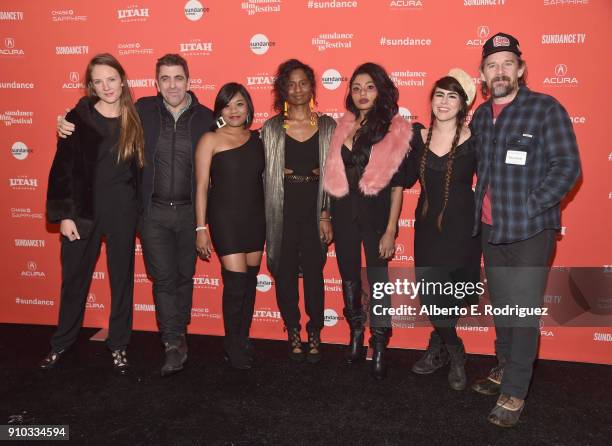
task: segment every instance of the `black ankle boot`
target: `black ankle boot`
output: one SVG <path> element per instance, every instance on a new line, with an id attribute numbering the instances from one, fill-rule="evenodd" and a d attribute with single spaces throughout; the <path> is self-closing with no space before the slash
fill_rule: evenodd
<path id="1" fill-rule="evenodd" d="M 347 364 L 352 364 L 360 361 L 365 358 L 365 350 L 363 345 L 364 341 L 364 327 L 363 326 L 356 328 L 351 328 L 350 333 L 350 338 L 345 354 L 345 360 Z"/>
<path id="2" fill-rule="evenodd" d="M 466 387 L 467 381 L 464 364 L 465 364 L 465 351 L 463 343 L 460 340 L 460 344 L 454 345 L 447 345 L 447 349 L 450 356 L 450 365 L 448 377 L 449 386 L 454 390 L 464 390 Z"/>
<path id="3" fill-rule="evenodd" d="M 251 359 L 246 351 L 246 346 L 241 334 L 243 311 L 246 289 L 246 273 L 230 271 L 222 268 L 223 288 L 222 304 L 225 335 L 224 342 L 226 357 L 231 366 L 237 369 L 244 370 L 251 368 Z"/>
<path id="4" fill-rule="evenodd" d="M 377 380 L 383 380 L 387 375 L 387 366 L 385 358 L 386 343 L 376 342 L 372 344 L 373 350 L 371 375 Z"/>
<path id="5" fill-rule="evenodd" d="M 364 316 L 362 308 L 362 293 L 360 281 L 354 281 L 344 280 L 342 284 L 343 290 L 344 309 L 343 312 L 350 328 L 350 339 L 345 354 L 345 360 L 349 365 L 365 358 L 365 351 L 363 346 L 364 338 Z"/>
<path id="6" fill-rule="evenodd" d="M 449 361 L 449 355 L 447 349 L 438 333 L 435 330 L 431 332 L 428 347 L 420 359 L 413 365 L 412 370 L 414 373 L 421 374 L 429 374 L 434 372 L 440 368 L 445 366 Z"/>

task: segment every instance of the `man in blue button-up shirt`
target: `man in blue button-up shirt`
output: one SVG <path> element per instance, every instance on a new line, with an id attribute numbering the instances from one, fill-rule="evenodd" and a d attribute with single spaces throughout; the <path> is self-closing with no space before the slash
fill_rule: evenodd
<path id="1" fill-rule="evenodd" d="M 518 41 L 511 35 L 499 33 L 487 40 L 483 48 L 481 71 L 483 95 L 491 97 L 477 109 L 471 123 L 472 133 L 477 141 L 478 167 L 477 172 L 475 234 L 482 230 L 483 253 L 491 300 L 495 308 L 518 308 L 535 309 L 541 306 L 549 266 L 554 253 L 557 232 L 560 228 L 560 202 L 572 188 L 580 174 L 580 164 L 576 140 L 570 119 L 564 108 L 551 96 L 533 92 L 526 87 L 524 79 L 527 64 L 522 60 Z M 497 365 L 487 377 L 476 382 L 472 389 L 487 395 L 500 394 L 496 405 L 489 415 L 489 421 L 499 426 L 508 427 L 516 425 L 524 405 L 538 348 L 539 332 L 539 317 L 535 314 L 523 318 L 513 314 L 509 316 L 495 316 Z"/>

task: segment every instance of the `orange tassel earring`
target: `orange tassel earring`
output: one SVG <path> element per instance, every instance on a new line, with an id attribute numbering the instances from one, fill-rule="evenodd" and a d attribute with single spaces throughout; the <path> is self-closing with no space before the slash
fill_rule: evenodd
<path id="1" fill-rule="evenodd" d="M 287 129 L 289 127 L 288 118 L 289 120 L 288 109 L 288 103 L 286 100 L 284 103 L 284 117 L 283 128 Z"/>
<path id="2" fill-rule="evenodd" d="M 311 97 L 310 104 L 309 103 L 311 115 L 310 118 L 310 125 L 314 127 L 315 126 L 317 125 L 317 119 L 318 117 L 315 111 L 314 112 L 315 106 L 314 97 Z"/>

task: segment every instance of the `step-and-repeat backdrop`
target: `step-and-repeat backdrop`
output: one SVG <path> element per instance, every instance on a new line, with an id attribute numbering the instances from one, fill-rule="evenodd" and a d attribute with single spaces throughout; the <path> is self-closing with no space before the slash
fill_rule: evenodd
<path id="1" fill-rule="evenodd" d="M 84 70 L 89 59 L 98 52 L 112 52 L 126 68 L 135 97 L 156 94 L 154 69 L 156 58 L 169 52 L 182 54 L 190 63 L 191 87 L 202 103 L 211 106 L 219 87 L 230 80 L 245 84 L 251 93 L 256 106 L 255 129 L 273 114 L 271 92 L 276 66 L 288 58 L 298 58 L 311 65 L 317 72 L 318 110 L 337 118 L 342 115 L 348 79 L 356 65 L 371 60 L 384 65 L 400 89 L 401 114 L 427 124 L 429 117 L 428 96 L 433 82 L 453 67 L 465 68 L 478 83 L 481 48 L 488 37 L 502 30 L 518 37 L 528 66 L 528 85 L 534 90 L 554 95 L 566 108 L 574 124 L 580 148 L 584 177 L 563 206 L 563 227 L 554 264 L 559 267 L 590 266 L 610 272 L 612 261 L 609 233 L 612 155 L 608 130 L 610 91 L 612 2 L 603 0 L 204 0 L 79 2 L 65 0 L 23 1 L 3 0 L 0 6 L 0 128 L 2 195 L 0 226 L 2 235 L 0 322 L 56 324 L 59 302 L 60 276 L 58 228 L 46 224 L 44 212 L 47 176 L 57 142 L 54 133 L 56 115 L 73 106 L 83 93 Z M 540 357 L 590 362 L 612 363 L 612 329 L 604 322 L 578 327 L 562 327 L 544 317 Z M 222 334 L 220 263 L 199 261 L 194 281 L 194 301 L 190 333 Z M 345 342 L 349 332 L 342 316 L 341 281 L 332 244 L 325 269 L 326 325 L 322 338 L 328 342 Z M 277 339 L 286 337 L 276 303 L 273 278 L 263 266 L 259 281 L 252 336 Z M 106 327 L 110 301 L 105 253 L 103 248 L 87 301 L 85 326 Z M 134 305 L 136 329 L 156 330 L 151 288 L 137 243 Z M 398 245 L 392 267 L 412 267 L 414 210 L 420 189 L 405 190 Z M 460 321 L 460 332 L 470 353 L 492 353 L 495 330 L 485 321 L 465 318 Z M 430 331 L 410 318 L 396 319 L 392 347 L 423 348 Z M 552 307 L 571 297 L 548 290 L 545 299 Z"/>

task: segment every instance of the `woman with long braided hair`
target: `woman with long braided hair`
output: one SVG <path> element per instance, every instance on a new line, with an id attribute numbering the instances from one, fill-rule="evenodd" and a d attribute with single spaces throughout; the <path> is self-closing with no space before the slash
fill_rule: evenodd
<path id="1" fill-rule="evenodd" d="M 411 187 L 419 180 L 421 191 L 415 213 L 414 251 L 417 282 L 447 284 L 452 282 L 454 290 L 460 290 L 459 282 L 473 283 L 474 288 L 479 279 L 480 261 L 480 240 L 471 236 L 474 212 L 473 178 L 476 167 L 476 158 L 470 131 L 465 122 L 469 108 L 475 96 L 476 89 L 470 75 L 459 69 L 454 69 L 434 84 L 431 93 L 431 121 L 428 130 L 420 123 L 413 124 L 412 150 L 407 158 L 406 187 Z M 462 390 L 466 385 L 466 377 L 464 368 L 465 352 L 462 341 L 456 334 L 457 315 L 441 316 L 429 315 L 433 328 L 428 347 L 423 356 L 413 366 L 412 371 L 419 374 L 429 374 L 451 362 L 448 378 L 451 389 Z M 474 303 L 479 294 L 458 292 L 453 296 L 420 292 L 421 303 L 429 309 L 434 307 L 455 308 Z"/>

